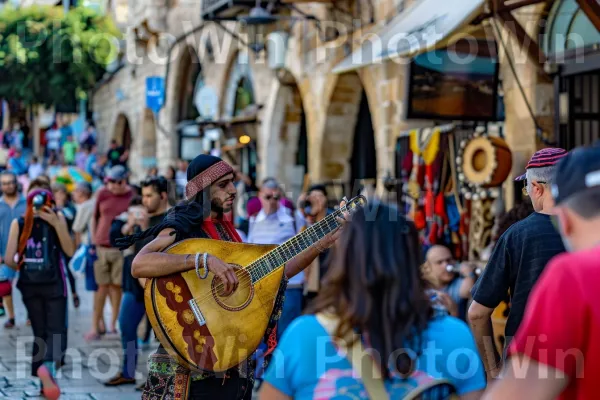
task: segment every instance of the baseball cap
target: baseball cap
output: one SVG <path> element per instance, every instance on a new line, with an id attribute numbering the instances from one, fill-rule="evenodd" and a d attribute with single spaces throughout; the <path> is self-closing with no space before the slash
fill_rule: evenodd
<path id="1" fill-rule="evenodd" d="M 526 167 L 526 171 L 533 168 L 541 168 L 555 165 L 563 158 L 568 154 L 567 151 L 561 148 L 544 148 L 544 149 L 537 151 L 531 158 Z M 526 173 L 525 173 L 515 178 L 515 181 L 521 181 L 526 179 Z"/>
<path id="2" fill-rule="evenodd" d="M 127 178 L 127 173 L 126 168 L 120 165 L 117 165 L 112 167 L 107 171 L 105 178 L 106 181 L 113 180 L 111 181 L 116 181 L 123 180 Z"/>
<path id="3" fill-rule="evenodd" d="M 574 195 L 596 187 L 600 187 L 600 146 L 588 147 L 577 148 L 572 151 L 558 164 L 553 185 L 551 189 L 555 202 L 557 205 Z"/>
<path id="4" fill-rule="evenodd" d="M 82 182 L 78 182 L 75 188 L 75 190 L 78 190 L 89 193 L 91 194 L 93 191 L 92 186 L 89 182 L 83 181 Z"/>

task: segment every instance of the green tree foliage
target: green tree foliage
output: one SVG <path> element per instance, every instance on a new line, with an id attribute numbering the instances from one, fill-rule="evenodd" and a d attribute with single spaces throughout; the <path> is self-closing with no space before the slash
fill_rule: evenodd
<path id="1" fill-rule="evenodd" d="M 42 104 L 47 106 L 61 104 L 72 104 L 75 98 L 84 98 L 86 94 L 103 75 L 107 65 L 115 60 L 118 55 L 118 41 L 120 34 L 110 17 L 99 15 L 91 9 L 82 7 L 73 8 L 65 16 L 62 7 L 41 7 L 37 6 L 15 9 L 7 6 L 0 11 L 0 98 L 19 100 L 27 104 Z"/>

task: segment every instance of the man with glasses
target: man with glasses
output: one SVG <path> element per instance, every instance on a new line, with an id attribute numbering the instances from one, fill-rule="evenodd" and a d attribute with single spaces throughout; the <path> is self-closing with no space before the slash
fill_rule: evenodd
<path id="1" fill-rule="evenodd" d="M 103 318 L 103 311 L 105 302 L 108 295 L 112 308 L 112 319 L 110 327 L 110 333 L 116 333 L 116 327 L 122 295 L 122 287 L 123 255 L 119 249 L 111 246 L 110 237 L 110 231 L 113 220 L 122 213 L 127 211 L 133 194 L 132 190 L 127 183 L 127 170 L 121 165 L 117 165 L 109 169 L 105 178 L 106 186 L 101 189 L 97 195 L 94 213 L 92 218 L 91 239 L 91 245 L 95 250 L 97 257 L 94 267 L 94 275 L 98 288 L 94 298 L 94 316 L 91 330 L 86 336 L 86 340 L 97 340 L 103 332 L 99 332 L 99 327 Z"/>
<path id="2" fill-rule="evenodd" d="M 600 374 L 600 303 L 597 298 L 600 283 L 600 146 L 574 149 L 557 167 L 557 174 L 552 190 L 556 205 L 554 219 L 569 252 L 554 258 L 547 267 L 531 295 L 523 321 L 508 351 L 507 367 L 501 381 L 490 388 L 489 398 L 496 399 L 519 398 L 534 399 L 595 399 L 598 392 L 597 378 Z"/>
<path id="3" fill-rule="evenodd" d="M 281 192 L 279 183 L 273 179 L 269 179 L 264 181 L 260 188 L 258 196 L 261 203 L 261 209 L 256 216 L 250 217 L 248 236 L 247 242 L 255 244 L 274 244 L 279 245 L 296 235 L 298 231 L 294 217 L 289 213 L 281 203 Z M 285 300 L 281 317 L 279 321 L 277 334 L 279 338 L 292 320 L 300 315 L 302 311 L 303 293 L 304 272 L 301 271 L 289 280 L 285 295 Z"/>
<path id="4" fill-rule="evenodd" d="M 15 320 L 14 307 L 12 297 L 12 283 L 17 272 L 7 266 L 4 259 L 6 246 L 8 241 L 11 224 L 13 220 L 18 218 L 24 214 L 26 209 L 26 199 L 18 192 L 18 184 L 16 175 L 10 171 L 3 171 L 0 175 L 0 182 L 2 193 L 0 200 L 0 285 L 6 288 L 1 291 L 10 293 L 2 298 L 3 304 L 6 308 L 8 319 L 3 327 L 12 329 L 15 325 Z M 0 307 L 0 316 L 3 316 L 5 312 L 4 308 Z"/>
<path id="5" fill-rule="evenodd" d="M 487 265 L 472 291 L 473 301 L 469 309 L 468 316 L 478 347 L 486 368 L 488 379 L 495 378 L 499 373 L 502 362 L 494 346 L 492 327 L 490 318 L 494 310 L 505 298 L 508 291 L 510 296 L 510 309 L 505 330 L 505 351 L 522 320 L 529 294 L 549 260 L 565 250 L 559 234 L 553 227 L 550 214 L 554 204 L 551 191 L 556 164 L 568 154 L 565 150 L 557 148 L 546 148 L 535 153 L 527 165 L 526 173 L 515 179 L 524 182 L 526 193 L 531 201 L 535 212 L 528 217 L 512 226 L 499 238 Z"/>

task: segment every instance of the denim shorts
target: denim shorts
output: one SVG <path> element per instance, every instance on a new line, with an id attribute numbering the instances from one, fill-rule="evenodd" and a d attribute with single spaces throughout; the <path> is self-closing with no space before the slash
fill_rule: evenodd
<path id="1" fill-rule="evenodd" d="M 9 267 L 4 264 L 0 264 L 0 281 L 8 280 L 13 281 L 16 276 L 17 272 L 17 271 Z"/>

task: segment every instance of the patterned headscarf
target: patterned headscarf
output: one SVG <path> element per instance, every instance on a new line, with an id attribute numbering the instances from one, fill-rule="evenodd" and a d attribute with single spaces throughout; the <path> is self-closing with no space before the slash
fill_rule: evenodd
<path id="1" fill-rule="evenodd" d="M 169 210 L 163 222 L 143 232 L 118 239 L 115 243 L 122 249 L 128 248 L 137 241 L 151 236 L 155 237 L 163 230 L 169 228 L 174 229 L 174 234 L 197 231 L 201 229 L 208 233 L 211 238 L 218 240 L 219 236 L 210 215 L 210 200 L 206 195 L 206 190 L 214 183 L 228 174 L 232 174 L 233 170 L 229 164 L 217 157 L 209 155 L 199 155 L 189 165 L 187 171 L 186 202 Z M 219 221 L 235 241 L 242 242 L 233 225 L 230 213 L 219 217 Z"/>

